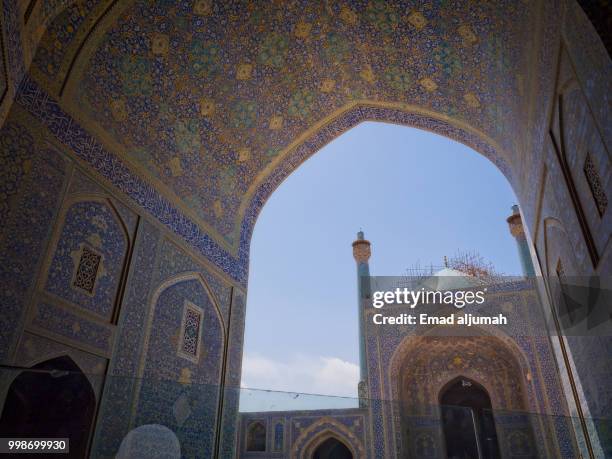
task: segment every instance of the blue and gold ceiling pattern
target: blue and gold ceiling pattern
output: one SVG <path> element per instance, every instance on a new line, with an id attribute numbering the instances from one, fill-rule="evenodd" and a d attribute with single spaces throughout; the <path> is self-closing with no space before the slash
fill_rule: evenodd
<path id="1" fill-rule="evenodd" d="M 470 130 L 498 147 L 500 155 L 517 147 L 513 142 L 525 82 L 533 2 L 511 1 L 490 2 L 470 1 L 393 2 L 389 1 L 323 2 L 213 2 L 209 0 L 115 2 L 87 0 L 70 5 L 48 28 L 30 72 L 79 122 L 152 184 L 224 246 L 234 253 L 241 241 L 241 224 L 249 202 L 260 184 L 283 168 L 283 159 L 313 132 L 342 115 L 349 106 L 368 105 L 408 112 L 418 112 Z"/>

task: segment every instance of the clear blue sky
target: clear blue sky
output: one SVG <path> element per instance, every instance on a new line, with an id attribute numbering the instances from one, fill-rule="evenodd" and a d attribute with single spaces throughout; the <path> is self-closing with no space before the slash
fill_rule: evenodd
<path id="1" fill-rule="evenodd" d="M 425 131 L 382 123 L 364 123 L 346 133 L 322 149 L 288 177 L 272 195 L 260 214 L 252 237 L 247 306 L 243 384 L 251 387 L 356 396 L 356 365 L 358 361 L 356 270 L 351 245 L 360 227 L 372 244 L 371 275 L 404 275 L 414 263 L 442 265 L 444 255 L 452 256 L 459 250 L 476 250 L 500 272 L 511 275 L 521 273 L 517 250 L 505 220 L 517 200 L 509 184 L 497 168 L 485 158 L 464 145 Z"/>

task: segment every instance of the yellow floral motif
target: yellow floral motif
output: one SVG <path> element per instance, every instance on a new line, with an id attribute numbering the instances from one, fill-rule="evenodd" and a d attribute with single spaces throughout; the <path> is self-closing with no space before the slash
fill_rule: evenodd
<path id="1" fill-rule="evenodd" d="M 422 30 L 425 26 L 427 23 L 427 21 L 423 14 L 417 11 L 413 11 L 408 17 L 408 22 L 418 30 Z"/>
<path id="2" fill-rule="evenodd" d="M 312 24 L 307 22 L 301 21 L 296 24 L 294 32 L 296 37 L 303 39 L 307 38 L 309 36 L 312 26 Z"/>
<path id="3" fill-rule="evenodd" d="M 243 148 L 238 151 L 238 161 L 239 163 L 243 163 L 249 160 L 251 156 L 251 152 L 249 148 Z"/>
<path id="4" fill-rule="evenodd" d="M 253 64 L 244 63 L 239 65 L 238 65 L 236 77 L 239 80 L 248 80 L 251 76 L 251 75 L 253 68 Z"/>
<path id="5" fill-rule="evenodd" d="M 475 43 L 479 40 L 478 39 L 476 35 L 471 28 L 467 25 L 460 25 L 457 30 L 459 34 L 463 39 L 464 43 L 470 45 Z"/>
<path id="6" fill-rule="evenodd" d="M 181 164 L 180 159 L 179 157 L 173 157 L 168 163 L 168 167 L 169 167 L 173 176 L 175 177 L 183 175 L 183 172 Z"/>
<path id="7" fill-rule="evenodd" d="M 78 334 L 81 329 L 80 325 L 79 323 L 75 321 L 72 326 L 72 331 L 76 334 L 77 332 Z"/>
<path id="8" fill-rule="evenodd" d="M 272 116 L 269 122 L 269 129 L 274 130 L 278 130 L 282 128 L 283 122 L 283 117 L 279 116 Z"/>
<path id="9" fill-rule="evenodd" d="M 156 55 L 166 55 L 168 51 L 169 45 L 169 39 L 167 35 L 163 34 L 154 34 L 152 38 L 151 47 L 152 53 Z"/>
<path id="10" fill-rule="evenodd" d="M 478 98 L 475 94 L 471 93 L 467 93 L 464 95 L 464 99 L 468 105 L 469 106 L 473 108 L 479 108 L 481 104 Z"/>
<path id="11" fill-rule="evenodd" d="M 462 358 L 459 356 L 455 356 L 453 359 L 453 365 L 458 366 L 460 366 L 463 362 Z"/>
<path id="12" fill-rule="evenodd" d="M 215 105 L 213 100 L 207 98 L 203 98 L 200 102 L 200 112 L 202 116 L 206 116 L 208 117 L 214 114 L 215 109 Z"/>
<path id="13" fill-rule="evenodd" d="M 366 65 L 359 73 L 361 78 L 369 83 L 373 83 L 375 80 L 375 76 L 373 71 L 370 65 Z"/>
<path id="14" fill-rule="evenodd" d="M 325 79 L 321 84 L 320 89 L 322 92 L 327 93 L 332 92 L 335 87 L 335 81 L 331 79 Z"/>
<path id="15" fill-rule="evenodd" d="M 86 239 L 92 246 L 99 248 L 102 246 L 102 239 L 98 233 L 94 233 L 89 235 Z M 107 225 L 106 222 L 100 223 L 103 219 L 97 216 L 92 218 L 92 223 L 97 227 L 103 231 L 107 229 Z"/>
<path id="16" fill-rule="evenodd" d="M 358 19 L 357 15 L 354 11 L 349 8 L 345 6 L 343 6 L 340 12 L 340 16 L 341 20 L 348 24 L 353 25 L 357 23 L 357 19 Z"/>
<path id="17" fill-rule="evenodd" d="M 209 15 L 212 11 L 212 0 L 196 0 L 194 4 L 193 10 L 196 15 L 205 16 Z"/>
<path id="18" fill-rule="evenodd" d="M 217 218 L 221 218 L 223 216 L 224 212 L 222 204 L 220 200 L 215 200 L 214 204 L 213 205 L 213 209 L 214 213 Z"/>
<path id="19" fill-rule="evenodd" d="M 192 381 L 191 374 L 191 370 L 188 368 L 182 368 L 180 373 L 179 382 L 179 383 L 184 384 L 190 384 Z"/>
<path id="20" fill-rule="evenodd" d="M 116 121 L 122 122 L 126 120 L 128 115 L 125 100 L 123 99 L 111 100 L 111 110 L 113 117 Z"/>
<path id="21" fill-rule="evenodd" d="M 431 92 L 435 91 L 438 87 L 438 85 L 430 78 L 426 77 L 419 80 L 420 85 L 426 90 L 430 92 Z"/>

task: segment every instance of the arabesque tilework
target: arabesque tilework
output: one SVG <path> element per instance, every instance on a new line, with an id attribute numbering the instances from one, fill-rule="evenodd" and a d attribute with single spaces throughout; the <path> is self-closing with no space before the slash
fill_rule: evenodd
<path id="1" fill-rule="evenodd" d="M 104 318 L 109 319 L 114 309 L 116 294 L 128 246 L 128 237 L 117 216 L 107 203 L 88 200 L 83 200 L 71 205 L 66 212 L 63 225 L 49 268 L 45 287 L 46 291 Z M 91 291 L 78 287 L 75 283 L 83 254 L 87 249 L 100 257 L 94 279 L 91 279 Z"/>
<path id="2" fill-rule="evenodd" d="M 519 198 L 533 251 L 544 274 L 559 260 L 576 274 L 610 275 L 612 260 L 605 250 L 610 231 L 609 205 L 600 216 L 593 199 L 572 202 L 553 142 L 559 143 L 558 102 L 567 86 L 573 88 L 572 113 L 565 115 L 564 155 L 588 148 L 605 196 L 612 196 L 609 172 L 611 60 L 576 0 L 473 2 L 394 1 L 268 2 L 193 0 L 179 1 L 54 0 L 34 3 L 28 17 L 21 3 L 3 0 L 0 18 L 8 74 L 0 83 L 8 88 L 0 107 L 0 299 L 0 359 L 8 365 L 32 365 L 65 352 L 89 375 L 100 403 L 91 457 L 113 458 L 127 432 L 144 423 L 163 423 L 175 431 L 187 454 L 210 456 L 218 445 L 221 457 L 234 457 L 241 440 L 238 407 L 251 233 L 260 211 L 282 180 L 329 142 L 361 122 L 371 119 L 425 129 L 466 144 L 486 157 L 507 177 Z M 312 440 L 331 432 L 349 442 L 356 455 L 375 458 L 395 454 L 402 441 L 397 412 L 381 399 L 394 391 L 386 372 L 389 355 L 370 352 L 367 363 L 384 376 L 368 381 L 367 389 L 375 396 L 366 409 L 332 413 L 263 416 L 271 423 L 283 418 L 285 440 L 279 457 L 311 453 Z M 565 373 L 555 374 L 554 365 L 565 368 L 561 354 L 547 340 L 513 337 L 519 367 L 534 377 L 525 392 L 529 410 L 561 416 L 572 397 Z M 610 339 L 568 340 L 586 415 L 610 412 L 609 368 L 594 357 L 610 349 Z M 177 355 L 185 299 L 203 308 L 201 355 L 197 364 Z M 574 432 L 581 428 L 560 416 L 534 430 L 535 440 L 563 458 L 574 454 Z M 91 294 L 74 287 L 75 261 L 85 246 L 101 255 Z M 415 454 L 426 455 L 440 450 L 435 418 L 423 416 L 414 439 Z M 403 337 L 392 334 L 386 337 L 366 336 L 367 349 L 395 350 Z M 593 265 L 577 213 L 583 214 L 599 257 Z M 500 419 L 508 438 L 522 438 L 515 419 Z M 610 454 L 612 442 L 599 424 L 600 452 Z M 576 184 L 579 194 L 588 187 L 581 162 L 575 171 L 586 182 Z"/>
<path id="3" fill-rule="evenodd" d="M 534 9 L 513 3 L 456 5 L 428 3 L 410 5 L 399 2 L 335 2 L 329 5 L 296 1 L 277 4 L 186 2 L 177 4 L 137 1 L 130 5 L 112 5 L 102 18 L 92 12 L 98 7 L 90 1 L 75 14 L 64 13 L 49 29 L 41 42 L 61 44 L 55 49 L 42 48 L 35 58 L 33 72 L 39 82 L 53 94 L 58 59 L 68 60 L 64 43 L 77 33 L 85 17 L 100 21 L 67 77 L 68 106 L 100 139 L 113 139 L 133 167 L 162 187 L 197 222 L 212 230 L 220 243 L 235 248 L 239 244 L 243 206 L 259 181 L 271 173 L 296 139 L 308 132 L 310 127 L 356 103 L 395 104 L 408 113 L 412 108 L 455 126 L 468 124 L 501 145 L 497 158 L 516 147 L 511 132 L 519 127 L 514 116 L 524 83 L 522 74 L 530 42 L 525 40 Z M 70 80 L 83 80 L 71 87 Z"/>

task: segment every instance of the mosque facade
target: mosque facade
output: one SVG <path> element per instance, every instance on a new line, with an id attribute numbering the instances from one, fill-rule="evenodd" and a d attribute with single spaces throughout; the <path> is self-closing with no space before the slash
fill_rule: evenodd
<path id="1" fill-rule="evenodd" d="M 378 457 L 376 451 L 391 451 L 386 457 L 409 458 L 468 457 L 503 458 L 575 457 L 579 454 L 568 409 L 563 400 L 561 383 L 536 288 L 530 259 L 525 251 L 519 211 L 516 205 L 508 221 L 522 260 L 524 276 L 492 278 L 490 274 L 480 272 L 475 265 L 465 265 L 462 271 L 446 267 L 426 275 L 404 279 L 371 277 L 368 263 L 372 246 L 361 231 L 352 246 L 357 268 L 360 362 L 359 406 L 355 408 L 316 410 L 257 412 L 240 413 L 239 457 L 318 458 Z M 489 325 L 468 329 L 462 326 L 420 325 L 417 318 L 416 326 L 377 325 L 373 316 L 382 312 L 372 304 L 372 291 L 391 291 L 398 285 L 408 286 L 415 291 L 425 288 L 441 292 L 462 291 L 486 291 L 486 300 L 478 307 L 467 307 L 453 310 L 490 317 L 498 314 L 507 318 L 507 326 Z M 415 315 L 415 309 L 406 304 L 392 304 L 386 312 L 388 316 Z"/>
<path id="2" fill-rule="evenodd" d="M 264 2 L 201 0 L 0 0 L 0 436 L 71 437 L 71 457 L 135 457 L 138 444 L 144 457 L 173 456 L 229 459 L 241 454 L 244 415 L 238 413 L 251 233 L 262 207 L 281 182 L 326 144 L 363 121 L 387 122 L 426 130 L 463 143 L 490 160 L 504 174 L 519 200 L 522 225 L 515 226 L 538 279 L 537 295 L 547 311 L 556 311 L 559 292 L 572 278 L 609 279 L 612 269 L 612 212 L 608 203 L 612 193 L 611 59 L 605 24 L 606 3 L 558 0 L 474 2 L 375 0 L 310 2 L 301 0 Z M 462 341 L 459 359 L 436 337 L 422 337 L 437 351 L 421 355 L 410 347 L 423 348 L 400 328 L 384 338 L 368 327 L 368 309 L 362 306 L 360 406 L 346 413 L 346 423 L 333 413 L 320 413 L 309 421 L 284 419 L 283 454 L 310 454 L 315 442 L 295 443 L 307 425 L 325 421 L 353 456 L 394 457 L 407 451 L 438 455 L 443 445 L 437 412 L 427 410 L 448 377 L 486 392 L 494 412 L 507 409 L 571 417 L 515 429 L 520 437 L 547 454 L 596 458 L 612 455 L 609 414 L 612 410 L 611 331 L 531 343 L 494 335 Z M 490 359 L 508 361 L 507 381 L 520 396 L 503 395 L 493 374 L 488 379 L 472 356 L 486 353 Z M 415 390 L 404 368 L 440 365 L 451 362 L 426 391 Z M 522 309 L 531 300 L 529 287 L 516 284 L 517 292 L 495 293 Z M 498 445 L 508 441 L 504 422 L 494 419 Z M 359 270 L 367 270 L 366 245 L 357 243 Z M 272 448 L 273 419 L 266 416 L 266 448 Z M 411 409 L 391 408 L 386 400 L 399 400 Z M 326 452 L 339 447 L 321 436 Z M 138 439 L 165 439 L 164 447 Z M 447 397 L 459 397 L 452 382 Z"/>

